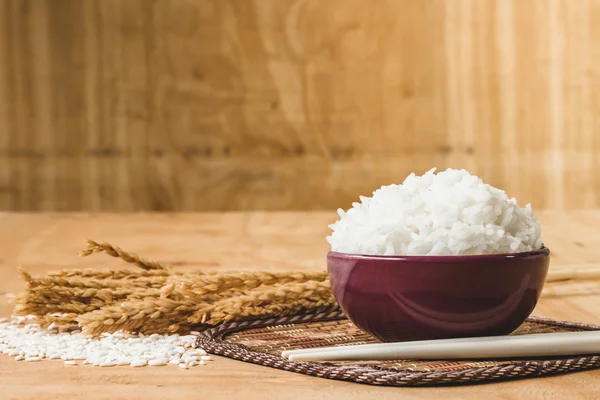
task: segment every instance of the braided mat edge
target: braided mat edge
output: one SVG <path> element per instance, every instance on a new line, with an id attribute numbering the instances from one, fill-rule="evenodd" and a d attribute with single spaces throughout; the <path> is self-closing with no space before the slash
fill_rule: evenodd
<path id="1" fill-rule="evenodd" d="M 472 384 L 555 375 L 591 369 L 600 368 L 600 355 L 547 360 L 514 362 L 508 365 L 484 367 L 452 372 L 420 372 L 384 370 L 362 365 L 352 365 L 338 366 L 312 362 L 293 362 L 276 355 L 256 350 L 243 345 L 226 342 L 225 336 L 234 332 L 277 325 L 338 320 L 346 318 L 342 312 L 337 311 L 308 315 L 299 315 L 268 319 L 227 323 L 203 332 L 197 338 L 196 345 L 212 354 L 260 365 L 317 377 L 375 385 L 396 386 L 428 386 Z M 600 326 L 561 321 L 531 316 L 528 321 L 557 326 L 576 328 L 583 330 L 600 330 Z"/>

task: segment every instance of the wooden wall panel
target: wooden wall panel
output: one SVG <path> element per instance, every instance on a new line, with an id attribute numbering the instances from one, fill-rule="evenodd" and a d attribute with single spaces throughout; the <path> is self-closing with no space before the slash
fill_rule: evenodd
<path id="1" fill-rule="evenodd" d="M 152 210 L 319 209 L 346 207 L 361 194 L 367 194 L 381 185 L 400 181 L 411 171 L 421 173 L 432 167 L 464 167 L 537 208 L 600 208 L 600 61 L 600 0 L 427 0 L 0 0 L 0 210 Z"/>

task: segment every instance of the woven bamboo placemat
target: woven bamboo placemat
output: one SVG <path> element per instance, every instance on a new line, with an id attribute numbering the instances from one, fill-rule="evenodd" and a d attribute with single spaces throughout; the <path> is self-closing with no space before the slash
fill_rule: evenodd
<path id="1" fill-rule="evenodd" d="M 320 377 L 376 385 L 401 386 L 426 386 L 470 384 L 545 376 L 573 372 L 600 367 L 600 356 L 566 357 L 511 360 L 472 360 L 450 361 L 395 360 L 391 361 L 301 362 L 288 361 L 280 356 L 283 350 L 371 343 L 379 343 L 377 339 L 359 330 L 339 311 L 312 315 L 295 316 L 229 323 L 203 332 L 197 339 L 197 345 L 210 353 L 265 366 Z M 534 317 L 530 317 L 514 334 L 525 334 L 593 330 L 600 330 L 600 326 L 596 326 Z"/>

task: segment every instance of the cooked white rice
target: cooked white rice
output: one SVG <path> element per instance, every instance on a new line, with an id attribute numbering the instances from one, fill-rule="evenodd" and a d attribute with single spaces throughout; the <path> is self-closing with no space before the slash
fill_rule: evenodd
<path id="1" fill-rule="evenodd" d="M 422 176 L 409 175 L 403 184 L 384 186 L 374 192 L 372 197 L 360 196 L 361 203 L 353 203 L 353 207 L 346 212 L 338 210 L 340 219 L 329 227 L 334 231 L 327 239 L 333 251 L 356 254 L 381 255 L 467 255 L 528 252 L 542 247 L 541 228 L 532 212 L 530 203 L 522 209 L 514 198 L 509 199 L 505 192 L 486 184 L 479 177 L 470 175 L 467 171 L 450 169 L 435 175 L 433 169 Z"/>

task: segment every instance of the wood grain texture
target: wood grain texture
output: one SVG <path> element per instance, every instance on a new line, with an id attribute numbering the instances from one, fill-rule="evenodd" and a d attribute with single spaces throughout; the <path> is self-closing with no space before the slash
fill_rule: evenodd
<path id="1" fill-rule="evenodd" d="M 538 209 L 570 209 L 600 207 L 600 109 L 600 0 L 505 0 L 489 1 L 467 0 L 127 0 L 0 0 L 0 210 L 180 210 L 303 210 L 347 207 L 358 197 L 382 185 L 401 181 L 410 172 L 422 173 L 432 167 L 463 167 Z"/>
<path id="2" fill-rule="evenodd" d="M 106 240 L 147 257 L 166 262 L 183 270 L 201 269 L 217 271 L 234 270 L 323 270 L 325 261 L 327 224 L 336 219 L 335 213 L 254 212 L 250 213 L 148 214 L 0 214 L 0 300 L 0 317 L 9 316 L 12 308 L 3 294 L 22 290 L 16 267 L 20 265 L 32 274 L 43 274 L 51 270 L 66 268 L 111 268 L 124 265 L 117 260 L 101 255 L 79 259 L 75 253 L 85 245 L 84 237 Z M 563 400 L 596 399 L 600 389 L 600 370 L 543 378 L 465 387 L 423 388 L 382 388 L 310 377 L 218 357 L 206 366 L 183 371 L 173 366 L 135 369 L 129 367 L 97 368 L 87 366 L 69 367 L 58 361 L 35 363 L 18 362 L 0 354 L 0 392 L 2 400 L 81 399 L 97 400 L 186 398 L 243 399 L 398 399 L 526 399 Z M 540 216 L 547 245 L 552 251 L 551 269 L 600 267 L 600 239 L 596 233 L 600 228 L 600 210 L 593 211 L 543 212 Z M 553 318 L 600 324 L 600 282 L 548 284 L 534 314 Z"/>

